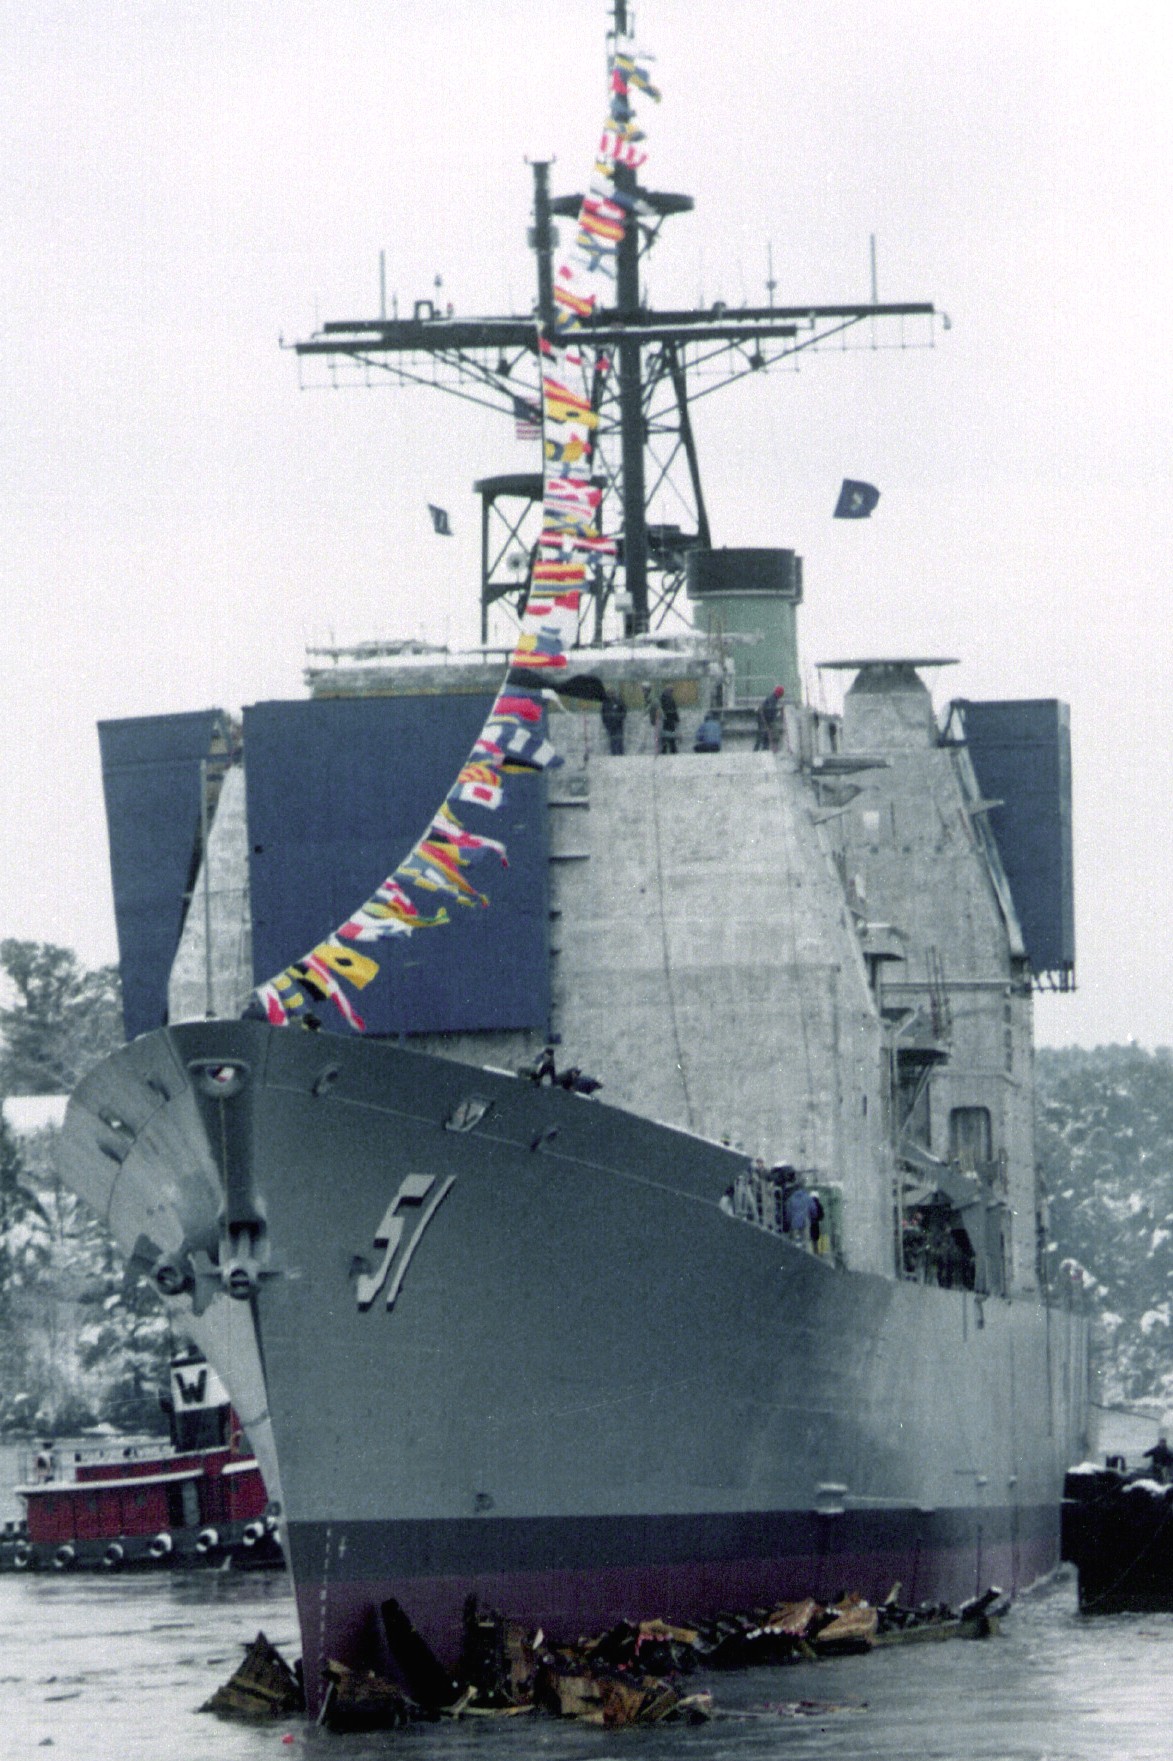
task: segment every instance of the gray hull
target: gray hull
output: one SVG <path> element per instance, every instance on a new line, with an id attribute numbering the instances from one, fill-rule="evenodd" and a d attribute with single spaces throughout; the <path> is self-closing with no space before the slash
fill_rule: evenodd
<path id="1" fill-rule="evenodd" d="M 150 1034 L 98 1068 L 71 1102 L 64 1138 L 68 1175 L 144 1265 L 154 1253 L 189 1282 L 174 1302 L 234 1396 L 282 1509 L 312 1694 L 326 1659 L 383 1663 L 377 1607 L 394 1594 L 444 1659 L 453 1662 L 468 1593 L 561 1638 L 623 1616 L 703 1614 L 788 1593 L 885 1592 L 900 1578 L 906 1597 L 958 1599 L 993 1579 L 1014 1590 L 1057 1563 L 1062 1472 L 1078 1446 L 1084 1375 L 1082 1326 L 1061 1310 L 840 1270 L 721 1208 L 743 1159 L 718 1146 L 576 1096 L 390 1046 L 213 1021 Z"/>

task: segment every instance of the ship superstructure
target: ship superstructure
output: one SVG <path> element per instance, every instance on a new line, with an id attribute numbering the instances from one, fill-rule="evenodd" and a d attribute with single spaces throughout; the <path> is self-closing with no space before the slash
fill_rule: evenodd
<path id="1" fill-rule="evenodd" d="M 974 705 L 936 715 L 922 673 L 943 663 L 916 658 L 855 661 L 842 718 L 790 703 L 780 719 L 778 752 L 755 752 L 756 706 L 740 704 L 733 667 L 710 637 L 696 635 L 579 651 L 581 670 L 629 704 L 622 755 L 612 755 L 596 696 L 551 717 L 550 736 L 565 761 L 552 775 L 531 833 L 530 864 L 494 921 L 471 924 L 445 983 L 413 993 L 410 1044 L 438 1055 L 520 1069 L 550 1041 L 601 1081 L 608 1101 L 765 1159 L 810 1169 L 842 1196 L 843 1246 L 852 1265 L 886 1274 L 902 1269 L 911 1213 L 947 1197 L 978 1265 L 977 1282 L 989 1291 L 1036 1290 L 1041 1240 L 1033 1148 L 1032 989 L 1038 981 L 992 821 L 1000 821 L 1012 864 L 1023 862 L 1024 827 L 1052 829 L 1031 870 L 1034 935 L 1048 950 L 1071 947 L 1061 907 L 1071 888 L 1065 721 L 1061 705 L 982 705 L 994 732 L 973 744 L 960 737 L 960 717 Z M 271 898 L 279 886 L 299 911 L 276 928 L 285 947 L 315 932 L 314 872 L 334 897 L 361 886 L 361 860 L 380 861 L 381 824 L 360 844 L 353 816 L 370 809 L 366 771 L 346 781 L 357 740 L 391 749 L 421 711 L 430 718 L 433 769 L 442 774 L 491 685 L 495 658 L 422 652 L 338 657 L 311 670 L 311 699 L 246 711 L 243 761 L 230 770 L 170 970 L 155 970 L 156 996 L 167 982 L 170 1019 L 202 1018 L 206 996 L 241 1006 L 272 951 Z M 680 754 L 658 755 L 652 714 L 666 686 L 681 704 Z M 140 755 L 176 731 L 170 717 L 110 729 L 106 748 L 133 737 Z M 139 875 L 155 834 L 135 795 L 137 852 L 126 839 L 120 866 Z M 720 752 L 694 754 L 696 728 L 715 704 L 724 731 Z M 324 851 L 312 817 L 320 813 L 348 827 L 349 849 Z M 512 995 L 502 1007 L 496 968 L 482 972 L 481 942 L 513 969 Z M 309 753 L 321 779 L 319 801 L 295 812 Z M 1018 797 L 991 799 L 978 779 L 994 763 Z M 259 729 L 256 772 L 248 762 L 253 721 Z M 735 582 L 741 555 L 718 552 Z M 785 651 L 771 658 L 780 676 L 794 667 Z M 117 758 L 111 766 L 111 801 L 121 785 Z"/>

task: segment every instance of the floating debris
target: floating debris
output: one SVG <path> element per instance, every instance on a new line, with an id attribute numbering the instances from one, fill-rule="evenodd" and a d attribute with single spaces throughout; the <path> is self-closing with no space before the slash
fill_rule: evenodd
<path id="1" fill-rule="evenodd" d="M 558 1653 L 544 1660 L 535 1689 L 535 1704 L 554 1714 L 580 1722 L 613 1728 L 626 1725 L 656 1723 L 670 1719 L 695 1723 L 705 1721 L 712 1713 L 712 1696 L 707 1693 L 685 1694 L 666 1677 L 600 1664 L 587 1668 L 570 1653 Z"/>
<path id="2" fill-rule="evenodd" d="M 1001 1589 L 991 1588 L 956 1611 L 942 1603 L 903 1606 L 898 1583 L 878 1606 L 852 1591 L 825 1605 L 809 1597 L 704 1621 L 628 1620 L 573 1645 L 547 1646 L 542 1629 L 529 1629 L 467 1599 L 457 1676 L 447 1673 L 398 1602 L 388 1601 L 380 1609 L 387 1644 L 403 1683 L 333 1661 L 326 1668 L 326 1690 L 318 1722 L 333 1732 L 367 1732 L 445 1718 L 508 1718 L 539 1712 L 604 1728 L 669 1721 L 702 1723 L 715 1715 L 710 1692 L 685 1692 L 681 1679 L 697 1670 L 809 1661 L 908 1642 L 987 1637 L 998 1631 L 998 1617 L 1009 1604 Z M 251 1721 L 303 1708 L 302 1683 L 260 1632 L 237 1672 L 202 1709 Z M 860 1705 L 798 1699 L 720 1716 L 809 1718 L 862 1709 Z"/>
<path id="3" fill-rule="evenodd" d="M 813 1719 L 836 1714 L 861 1712 L 867 1709 L 868 1702 L 834 1702 L 804 1699 L 795 1701 L 777 1702 L 766 1702 L 759 1708 L 745 1708 L 721 1712 L 721 1718 L 726 1721 L 772 1720 L 780 1717 Z"/>
<path id="4" fill-rule="evenodd" d="M 381 1619 L 390 1654 L 401 1673 L 411 1696 L 425 1716 L 436 1717 L 457 1707 L 470 1690 L 449 1675 L 415 1627 L 399 1602 L 392 1597 L 380 1606 Z"/>
<path id="5" fill-rule="evenodd" d="M 946 1604 L 924 1604 L 912 1609 L 900 1607 L 896 1599 L 899 1584 L 888 1600 L 879 1610 L 879 1628 L 873 1644 L 880 1646 L 902 1643 L 931 1642 L 957 1638 L 971 1640 L 988 1638 L 997 1635 L 1001 1616 L 1009 1609 L 1010 1600 L 1000 1588 L 993 1587 L 962 1605 L 961 1610 L 954 1611 Z"/>
<path id="6" fill-rule="evenodd" d="M 479 1611 L 476 1597 L 472 1596 L 465 1602 L 463 1644 L 458 1667 L 461 1680 L 475 1690 L 475 1704 L 479 1712 L 515 1710 L 532 1704 L 535 1681 L 538 1673 L 544 1636 L 540 1629 L 531 1631 L 518 1623 Z"/>
<path id="7" fill-rule="evenodd" d="M 335 1733 L 348 1733 L 397 1728 L 416 1721 L 422 1716 L 419 1707 L 394 1683 L 372 1671 L 364 1674 L 332 1661 L 327 1667 L 327 1687 L 317 1722 Z"/>
<path id="8" fill-rule="evenodd" d="M 258 1631 L 256 1639 L 247 1647 L 243 1661 L 229 1680 L 199 1709 L 224 1717 L 252 1721 L 269 1719 L 304 1710 L 305 1700 L 302 1682 L 263 1633 Z"/>
<path id="9" fill-rule="evenodd" d="M 825 1624 L 820 1624 L 812 1639 L 816 1655 L 827 1656 L 847 1654 L 870 1650 L 874 1645 L 879 1627 L 879 1611 L 859 1596 L 852 1594 L 842 1598 L 840 1602 L 826 1612 L 830 1617 Z"/>

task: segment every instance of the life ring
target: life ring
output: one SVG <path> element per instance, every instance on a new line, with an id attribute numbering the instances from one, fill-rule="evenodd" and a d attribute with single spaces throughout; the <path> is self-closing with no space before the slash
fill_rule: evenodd
<path id="1" fill-rule="evenodd" d="M 173 1550 L 173 1542 L 172 1537 L 168 1532 L 164 1531 L 156 1535 L 149 1544 L 148 1551 L 151 1558 L 157 1560 L 162 1560 L 171 1554 Z"/>
<path id="2" fill-rule="evenodd" d="M 209 1526 L 201 1530 L 196 1540 L 195 1551 L 202 1556 L 208 1555 L 215 1551 L 220 1545 L 219 1531 L 215 1527 Z"/>
<path id="3" fill-rule="evenodd" d="M 76 1550 L 72 1543 L 67 1542 L 59 1545 L 54 1554 L 53 1563 L 56 1570 L 62 1571 L 67 1570 L 76 1562 Z"/>
<path id="4" fill-rule="evenodd" d="M 102 1558 L 102 1566 L 110 1571 L 120 1569 L 125 1560 L 125 1549 L 120 1541 L 113 1541 L 107 1547 Z"/>
<path id="5" fill-rule="evenodd" d="M 34 1568 L 36 1564 L 36 1556 L 35 1549 L 26 1541 L 19 1541 L 14 1550 L 13 1560 L 14 1568 L 18 1570 L 25 1570 Z"/>
<path id="6" fill-rule="evenodd" d="M 242 1538 L 243 1544 L 247 1547 L 254 1547 L 265 1535 L 265 1526 L 263 1522 L 255 1520 L 248 1523 L 243 1529 Z"/>

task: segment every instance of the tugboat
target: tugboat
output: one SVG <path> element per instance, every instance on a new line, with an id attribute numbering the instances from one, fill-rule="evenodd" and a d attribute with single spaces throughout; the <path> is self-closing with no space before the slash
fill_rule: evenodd
<path id="1" fill-rule="evenodd" d="M 1173 1611 L 1173 1453 L 1164 1436 L 1146 1453 L 1150 1466 L 1130 1469 L 1123 1455 L 1109 1455 L 1103 1468 L 1088 1461 L 1069 1470 L 1065 1478 L 1061 1530 L 1061 1558 L 1077 1567 L 1079 1611 L 1086 1614 Z"/>
<path id="2" fill-rule="evenodd" d="M 26 1521 L 10 1525 L 0 1542 L 0 1569 L 23 1571 L 218 1566 L 274 1567 L 283 1564 L 275 1517 L 271 1514 L 264 1481 L 220 1379 L 201 1355 L 191 1350 L 176 1356 L 171 1364 L 170 1393 L 161 1401 L 170 1419 L 170 1447 L 129 1443 L 64 1449 L 45 1441 L 25 1453 L 17 1492 L 26 1504 Z"/>

